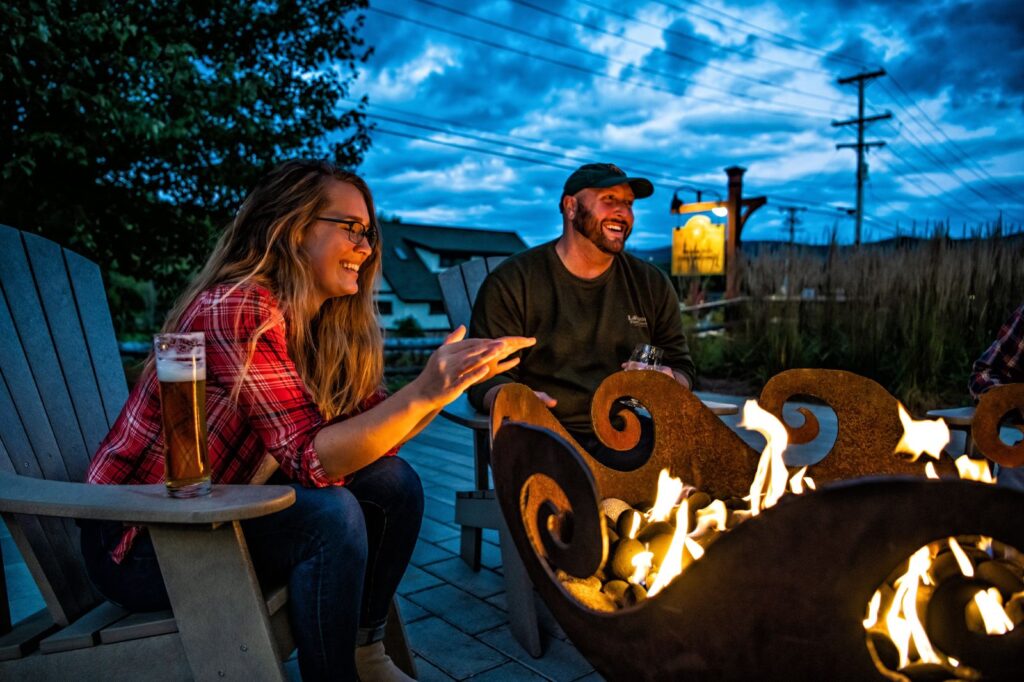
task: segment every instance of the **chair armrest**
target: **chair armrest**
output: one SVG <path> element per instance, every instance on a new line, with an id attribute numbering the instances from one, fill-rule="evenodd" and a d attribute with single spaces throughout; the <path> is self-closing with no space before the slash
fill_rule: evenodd
<path id="1" fill-rule="evenodd" d="M 179 500 L 168 496 L 164 484 L 142 485 L 100 485 L 46 480 L 0 472 L 0 512 L 69 518 L 107 520 L 135 523 L 204 524 L 256 518 L 287 508 L 295 502 L 295 490 L 286 486 L 214 485 L 209 495 Z"/>
<path id="2" fill-rule="evenodd" d="M 486 413 L 479 412 L 470 404 L 467 396 L 463 393 L 454 401 L 442 409 L 441 416 L 457 424 L 474 429 L 485 430 L 489 429 L 490 423 L 490 416 Z"/>

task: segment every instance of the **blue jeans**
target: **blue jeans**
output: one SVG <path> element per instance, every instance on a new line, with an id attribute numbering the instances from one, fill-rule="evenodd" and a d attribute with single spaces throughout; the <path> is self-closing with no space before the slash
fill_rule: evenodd
<path id="1" fill-rule="evenodd" d="M 266 588 L 288 582 L 290 623 L 297 646 L 300 671 L 304 680 L 357 679 L 352 655 L 355 645 L 382 639 L 390 602 L 406 569 L 419 532 L 423 508 L 422 486 L 414 469 L 398 457 L 383 457 L 354 474 L 345 487 L 313 489 L 275 478 L 269 482 L 288 484 L 296 490 L 296 504 L 276 514 L 241 522 L 259 580 Z M 141 534 L 121 565 L 114 564 L 109 554 L 124 532 L 120 523 L 81 522 L 83 552 L 88 573 L 99 590 L 110 600 L 136 611 L 168 608 L 169 604 L 149 534 Z"/>

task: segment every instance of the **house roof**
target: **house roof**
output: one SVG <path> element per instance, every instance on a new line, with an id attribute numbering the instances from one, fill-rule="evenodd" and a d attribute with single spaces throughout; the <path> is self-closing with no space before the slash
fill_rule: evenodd
<path id="1" fill-rule="evenodd" d="M 414 302 L 440 302 L 442 297 L 436 273 L 431 271 L 416 254 L 416 247 L 440 254 L 458 257 L 508 255 L 527 249 L 527 245 L 515 232 L 455 227 L 386 222 L 381 225 L 383 247 L 382 256 L 383 274 L 400 300 Z M 399 256 L 399 249 L 407 256 L 404 260 Z"/>

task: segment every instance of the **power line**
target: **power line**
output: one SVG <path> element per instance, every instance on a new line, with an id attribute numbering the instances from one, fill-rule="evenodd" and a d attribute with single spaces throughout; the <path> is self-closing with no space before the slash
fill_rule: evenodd
<path id="1" fill-rule="evenodd" d="M 890 127 L 892 128 L 898 139 L 902 139 L 920 154 L 927 157 L 931 161 L 945 168 L 954 179 L 963 187 L 985 202 L 998 210 L 1003 210 L 1003 207 L 996 203 L 988 196 L 980 192 L 963 178 L 955 170 L 928 148 L 924 142 L 908 127 L 898 129 L 890 123 Z M 903 137 L 903 132 L 905 132 L 913 137 L 914 142 L 910 141 Z"/>
<path id="2" fill-rule="evenodd" d="M 575 0 L 580 4 L 596 9 L 602 12 L 623 18 L 638 24 L 654 28 L 666 33 L 691 42 L 717 50 L 726 51 L 769 64 L 784 67 L 790 70 L 795 70 L 817 74 L 832 75 L 820 69 L 812 68 L 767 58 L 739 48 L 721 44 L 711 40 L 700 38 L 651 22 L 635 17 L 623 12 L 586 0 Z"/>
<path id="3" fill-rule="evenodd" d="M 969 171 L 978 179 L 986 182 L 999 191 L 1005 196 L 1015 201 L 1024 201 L 1023 197 L 1000 183 L 975 160 L 959 147 L 925 111 L 919 107 L 896 80 L 892 78 L 893 84 L 900 90 L 907 101 L 917 113 L 912 112 L 907 107 L 900 103 L 899 98 L 882 83 L 882 88 L 890 97 L 895 105 L 904 111 L 907 115 L 908 119 L 914 123 L 936 143 L 942 147 L 953 150 L 952 156 L 958 161 L 965 165 L 965 170 Z M 930 124 L 931 128 L 938 132 L 946 141 L 941 140 L 927 127 L 921 122 L 922 118 Z"/>
<path id="4" fill-rule="evenodd" d="M 574 64 L 505 46 L 477 37 L 429 24 L 423 21 L 371 6 L 370 10 L 469 40 L 587 73 L 603 78 L 631 84 L 667 93 L 678 97 L 682 96 L 723 106 L 749 109 L 767 114 L 791 117 L 786 111 L 793 111 L 809 116 L 808 111 L 827 115 L 832 112 L 810 107 L 797 108 L 792 106 L 770 102 L 759 97 L 697 82 L 690 79 L 593 52 L 584 48 L 542 36 L 436 3 L 431 0 L 416 0 L 416 2 L 437 8 L 490 26 L 574 52 L 696 87 L 721 92 L 730 96 L 757 102 L 765 102 L 777 108 L 767 109 L 763 107 L 723 102 L 720 98 L 705 97 L 689 93 L 682 94 L 670 89 L 636 80 L 612 76 Z"/>
<path id="5" fill-rule="evenodd" d="M 951 211 L 970 218 L 971 214 L 967 213 L 966 209 L 947 203 L 940 195 L 946 193 L 946 190 L 940 186 L 925 173 L 918 168 L 904 157 L 894 147 L 888 147 L 884 150 L 890 153 L 906 166 L 910 168 L 913 174 L 917 174 L 922 180 L 926 181 L 937 190 L 940 194 L 932 194 L 924 191 L 925 195 L 935 200 Z M 896 173 L 899 175 L 907 175 L 904 173 Z"/>
<path id="6" fill-rule="evenodd" d="M 500 140 L 493 140 L 477 135 L 449 130 L 435 126 L 372 113 L 368 113 L 367 116 L 393 123 L 474 140 L 488 144 L 500 145 L 561 160 L 571 160 L 575 157 L 575 161 L 594 161 L 593 157 L 584 157 L 577 155 L 570 157 L 565 154 Z M 677 183 L 683 179 L 676 175 L 671 176 L 637 167 L 634 172 L 643 174 L 649 177 L 663 180 L 669 183 Z M 418 138 L 436 142 L 433 138 Z M 522 161 L 523 157 L 510 156 L 509 158 L 518 158 Z M 565 166 L 570 169 L 575 169 L 575 167 Z M 483 152 L 483 149 L 473 148 Z"/>
<path id="7" fill-rule="evenodd" d="M 783 34 L 775 32 L 734 16 L 723 11 L 708 6 L 694 0 L 683 0 L 689 4 L 700 7 L 707 11 L 727 19 L 735 23 L 747 26 L 767 36 L 774 36 L 782 41 L 768 39 L 768 41 L 778 46 L 795 51 L 801 51 L 833 61 L 841 61 L 864 69 L 868 64 L 858 59 L 830 52 Z M 661 0 L 653 0 L 658 4 L 685 13 L 690 13 L 675 4 Z"/>
<path id="8" fill-rule="evenodd" d="M 627 43 L 658 51 L 665 55 L 681 61 L 692 63 L 710 70 L 717 71 L 742 80 L 769 87 L 789 91 L 807 97 L 835 103 L 844 103 L 840 99 L 816 93 L 811 93 L 743 74 L 685 55 L 605 29 L 599 26 L 560 13 L 526 0 L 508 0 L 511 2 L 529 8 L 533 10 L 617 39 Z M 615 12 L 620 16 L 636 21 L 627 14 Z"/>
<path id="9" fill-rule="evenodd" d="M 601 149 L 587 148 L 585 154 L 559 146 L 545 140 L 507 133 L 501 133 L 491 130 L 486 130 L 448 119 L 425 115 L 419 112 L 413 112 L 400 108 L 370 102 L 370 107 L 417 118 L 443 125 L 505 139 L 538 145 L 544 145 L 558 152 L 527 145 L 523 145 L 522 149 L 535 153 L 559 156 L 566 159 L 573 159 L 581 161 L 591 161 L 598 156 L 613 153 L 618 163 L 625 162 L 658 166 L 673 171 L 680 172 L 679 166 L 650 159 L 643 159 Z M 509 143 L 502 139 L 494 140 L 482 139 L 490 143 L 518 147 L 519 144 Z M 697 182 L 680 175 L 671 175 L 673 182 L 683 181 L 693 184 Z M 396 123 L 409 124 L 408 119 L 394 119 Z M 368 115 L 387 120 L 389 118 L 368 112 Z M 439 132 L 451 132 L 458 135 L 457 132 L 440 129 Z M 419 122 L 415 126 L 421 127 L 425 125 Z M 355 100 L 343 99 L 348 103 Z M 662 177 L 667 177 L 661 172 Z"/>

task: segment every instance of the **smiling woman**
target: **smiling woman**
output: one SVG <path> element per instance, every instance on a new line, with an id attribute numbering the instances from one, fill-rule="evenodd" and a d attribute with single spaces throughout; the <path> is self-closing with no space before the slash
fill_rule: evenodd
<path id="1" fill-rule="evenodd" d="M 372 194 L 362 179 L 323 161 L 288 161 L 263 178 L 245 200 L 207 262 L 168 317 L 163 331 L 198 332 L 205 336 L 210 471 L 214 483 L 261 483 L 269 479 L 295 488 L 296 504 L 287 510 L 241 524 L 260 580 L 288 583 L 290 612 L 302 679 L 408 679 L 392 665 L 381 644 L 388 609 L 418 536 L 424 496 L 418 476 L 395 452 L 470 385 L 517 363 L 504 358 L 534 342 L 520 337 L 463 340 L 465 329 L 455 330 L 431 356 L 421 374 L 389 398 L 382 387 L 382 340 L 373 302 L 374 283 L 380 268 L 379 229 Z M 168 608 L 167 595 L 149 536 L 139 528 L 123 529 L 119 523 L 83 522 L 82 545 L 89 573 L 103 595 L 136 611 Z M 156 375 L 151 361 L 89 467 L 88 482 L 111 484 L 154 483 L 164 480 L 164 442 Z"/>

